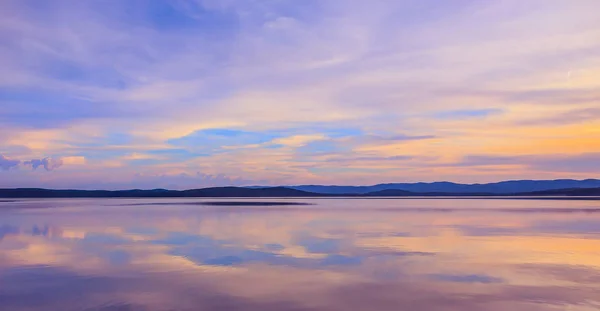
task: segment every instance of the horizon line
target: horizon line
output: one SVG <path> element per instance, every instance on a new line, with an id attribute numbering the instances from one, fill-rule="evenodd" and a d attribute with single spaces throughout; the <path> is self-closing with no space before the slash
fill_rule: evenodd
<path id="1" fill-rule="evenodd" d="M 156 190 L 179 191 L 218 188 L 283 188 L 302 187 L 372 187 L 382 185 L 387 185 L 402 184 L 406 185 L 427 184 L 434 184 L 447 183 L 457 185 L 473 186 L 480 185 L 489 185 L 512 182 L 547 182 L 570 181 L 578 182 L 595 181 L 600 181 L 600 179 L 594 178 L 579 179 L 567 178 L 561 178 L 557 179 L 515 179 L 503 180 L 486 183 L 462 183 L 443 180 L 444 181 L 420 182 L 389 182 L 365 185 L 352 185 L 330 184 L 306 184 L 284 185 L 231 185 L 213 186 L 181 189 L 157 188 L 136 188 L 106 189 L 92 188 L 94 189 L 70 188 L 55 188 L 33 187 L 22 187 L 0 188 L 0 190 L 31 189 L 54 190 L 65 190 L 88 191 L 129 191 L 136 190 L 145 191 Z"/>

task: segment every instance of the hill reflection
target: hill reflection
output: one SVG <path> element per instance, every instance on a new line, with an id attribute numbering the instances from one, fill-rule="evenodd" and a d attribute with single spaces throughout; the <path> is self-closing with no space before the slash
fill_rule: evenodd
<path id="1" fill-rule="evenodd" d="M 316 205 L 284 212 L 279 208 L 244 206 L 228 208 L 170 204 L 149 200 L 135 203 L 125 200 L 53 200 L 51 209 L 1 209 L 0 220 L 0 301 L 6 310 L 341 310 L 386 310 L 547 311 L 568 308 L 583 311 L 598 309 L 600 293 L 600 215 L 592 213 L 556 213 L 549 209 L 593 209 L 593 203 L 561 202 L 549 207 L 546 201 L 523 201 L 483 200 L 480 212 L 471 213 L 468 201 L 354 200 L 306 200 Z M 458 213 L 436 212 L 435 208 L 447 209 L 449 204 L 457 204 Z M 540 208 L 538 213 L 520 213 L 519 209 L 533 209 Z M 494 213 L 512 207 L 516 212 Z M 425 214 L 417 210 L 433 207 Z"/>

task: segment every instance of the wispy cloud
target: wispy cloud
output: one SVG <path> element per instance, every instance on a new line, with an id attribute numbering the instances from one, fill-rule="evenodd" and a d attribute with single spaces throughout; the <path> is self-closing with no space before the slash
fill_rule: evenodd
<path id="1" fill-rule="evenodd" d="M 600 168 L 597 164 L 600 160 L 600 153 L 586 153 L 582 154 L 560 154 L 538 155 L 505 156 L 485 155 L 470 155 L 465 157 L 454 165 L 471 167 L 484 166 L 521 166 L 535 170 L 551 172 L 600 172 Z"/>
<path id="2" fill-rule="evenodd" d="M 39 168 L 56 169 L 61 165 L 41 155 L 85 158 L 85 165 L 65 163 L 55 177 L 74 182 L 84 170 L 90 179 L 110 167 L 123 168 L 114 173 L 127 180 L 137 173 L 168 175 L 201 171 L 211 174 L 241 173 L 245 180 L 313 182 L 359 181 L 437 179 L 496 179 L 495 175 L 478 175 L 465 163 L 443 172 L 432 168 L 480 153 L 501 158 L 508 147 L 514 155 L 600 152 L 598 126 L 600 23 L 596 13 L 600 8 L 597 0 L 563 1 L 533 0 L 526 5 L 517 0 L 485 2 L 467 0 L 447 3 L 431 0 L 368 1 L 185 1 L 114 2 L 109 5 L 95 1 L 77 2 L 54 1 L 51 5 L 11 0 L 0 2 L 0 68 L 0 152 Z M 526 159 L 516 158 L 524 169 L 509 169 L 508 176 L 541 175 Z M 416 156 L 400 171 L 382 164 L 398 154 Z M 20 176 L 35 185 L 39 175 L 19 169 Z M 15 174 L 14 165 L 2 158 L 4 174 Z M 565 166 L 564 174 L 583 174 L 582 168 Z M 327 158 L 352 159 L 338 165 Z M 361 172 L 343 171 L 354 164 L 360 167 Z M 300 169 L 317 165 L 321 170 Z"/>
<path id="3" fill-rule="evenodd" d="M 574 109 L 555 113 L 554 115 L 542 117 L 531 117 L 528 119 L 516 121 L 517 125 L 544 126 L 556 126 L 574 124 L 580 124 L 590 122 L 600 121 L 600 108 L 582 108 L 578 109 Z M 598 102 L 600 105 L 600 100 Z"/>
<path id="4" fill-rule="evenodd" d="M 435 117 L 441 119 L 456 119 L 479 118 L 483 118 L 503 113 L 502 109 L 492 108 L 487 108 L 485 109 L 466 109 L 460 110 L 442 111 L 435 114 Z"/>

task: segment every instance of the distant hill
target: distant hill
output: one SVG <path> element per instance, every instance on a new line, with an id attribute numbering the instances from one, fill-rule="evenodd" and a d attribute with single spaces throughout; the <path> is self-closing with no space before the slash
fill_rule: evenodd
<path id="1" fill-rule="evenodd" d="M 116 191 L 100 190 L 57 190 L 33 188 L 0 189 L 0 198 L 106 198 L 110 197 L 114 198 L 157 197 L 317 197 L 326 195 L 308 192 L 289 188 L 281 187 L 258 188 L 252 189 L 240 187 L 216 187 L 212 188 L 194 189 L 180 191 L 160 189 L 148 190 L 120 190 Z"/>
<path id="2" fill-rule="evenodd" d="M 435 197 L 470 197 L 493 196 L 501 196 L 505 195 L 508 196 L 512 194 L 505 194 L 483 193 L 463 193 L 441 192 L 426 192 L 420 193 L 394 189 L 388 189 L 386 190 L 376 191 L 363 194 L 355 194 L 351 196 L 357 196 L 364 197 L 362 196 L 373 197 Z"/>
<path id="3" fill-rule="evenodd" d="M 544 196 L 600 196 L 600 187 L 598 188 L 586 188 L 564 189 L 550 190 L 525 193 L 519 193 L 518 195 Z"/>
<path id="4" fill-rule="evenodd" d="M 416 192 L 394 189 L 388 189 L 359 194 L 354 193 L 346 194 L 324 194 L 305 191 L 284 187 L 255 188 L 235 187 L 215 187 L 213 188 L 193 189 L 180 191 L 160 189 L 148 190 L 121 190 L 117 191 L 99 190 L 59 190 L 32 188 L 0 189 L 0 198 L 137 198 L 216 197 L 289 197 L 395 197 L 437 196 L 442 197 L 456 196 L 461 197 L 500 196 L 600 196 L 600 188 L 575 188 L 538 191 L 517 192 L 504 194 L 477 192 Z"/>
<path id="5" fill-rule="evenodd" d="M 477 193 L 498 194 L 505 194 L 540 191 L 561 189 L 584 188 L 600 188 L 600 180 L 596 179 L 579 180 L 565 179 L 560 179 L 556 180 L 519 180 L 482 184 L 463 184 L 448 182 L 416 183 L 393 183 L 379 184 L 371 186 L 342 186 L 334 185 L 330 186 L 318 185 L 310 185 L 288 186 L 290 188 L 310 192 L 328 194 L 363 194 L 392 189 L 420 193 L 466 193 L 473 194 Z"/>

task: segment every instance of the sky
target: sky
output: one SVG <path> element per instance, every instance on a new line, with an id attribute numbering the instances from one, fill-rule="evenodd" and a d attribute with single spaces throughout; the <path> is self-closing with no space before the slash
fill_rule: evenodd
<path id="1" fill-rule="evenodd" d="M 369 0 L 119 0 L 87 1 L 3 0 L 0 7 L 0 187 L 36 187 L 92 189 L 153 188 L 181 189 L 224 185 L 365 184 L 448 180 L 469 183 L 515 179 L 600 178 L 600 2 L 596 0 Z"/>

